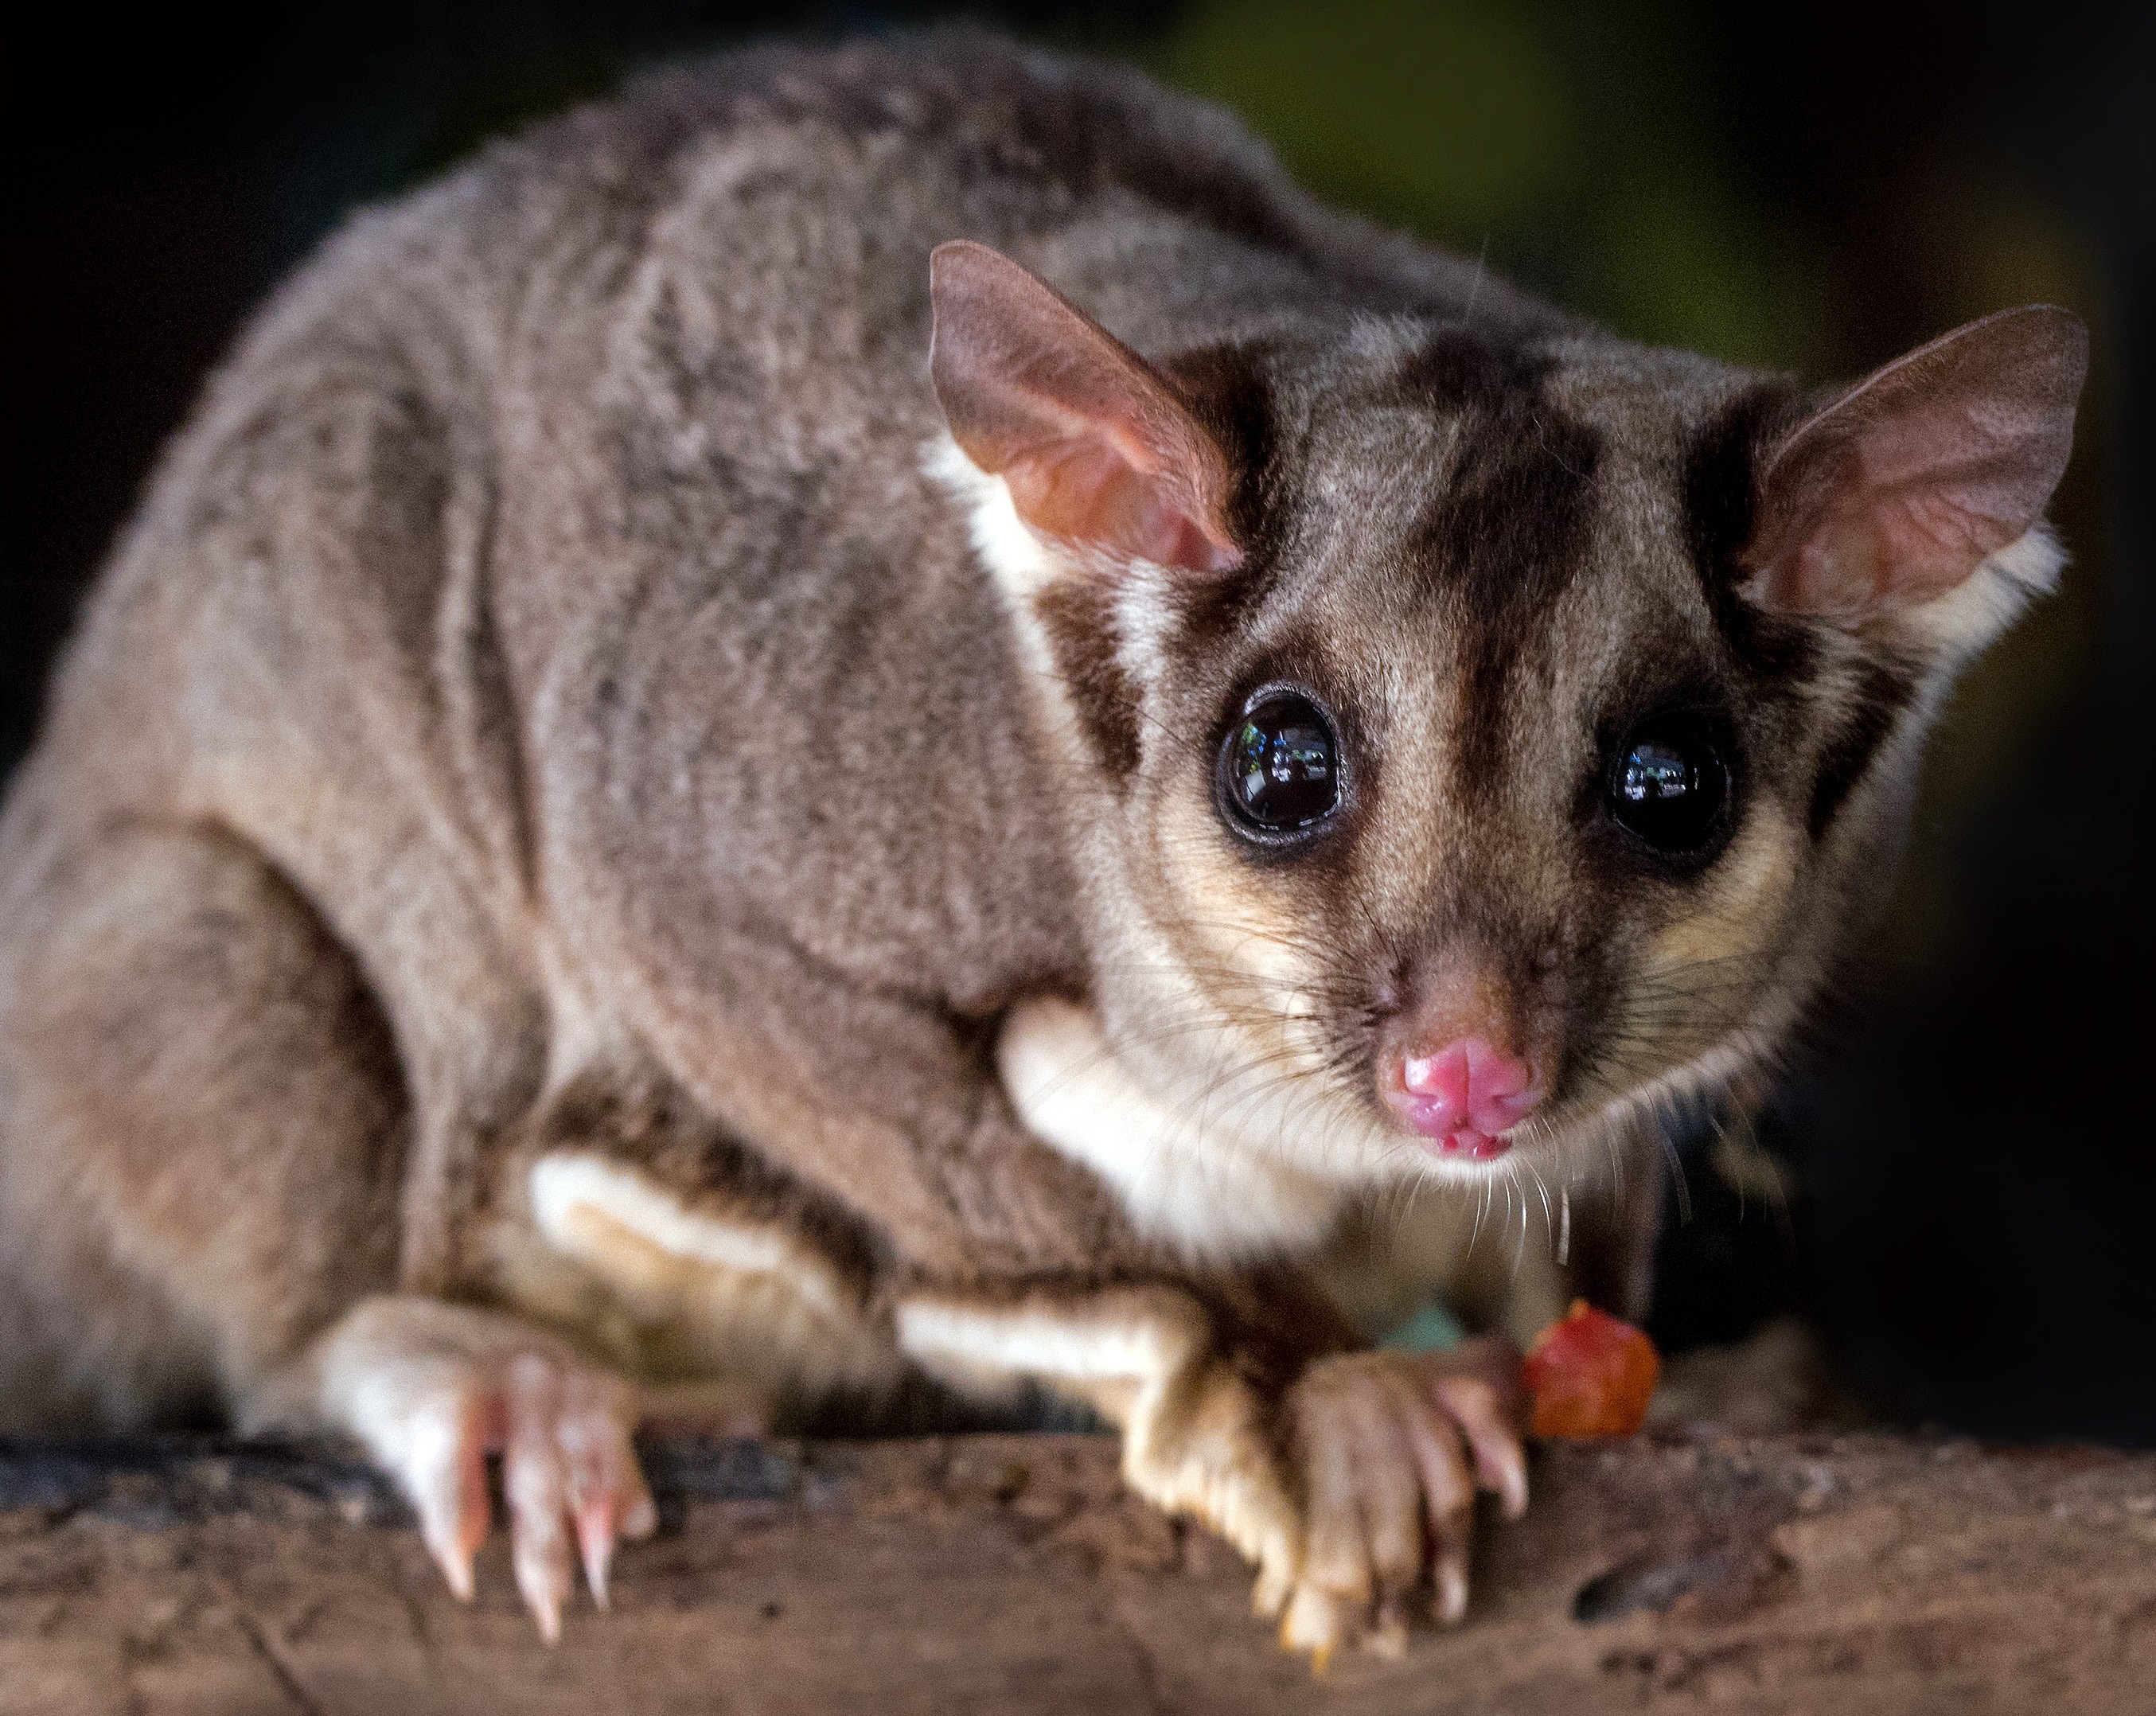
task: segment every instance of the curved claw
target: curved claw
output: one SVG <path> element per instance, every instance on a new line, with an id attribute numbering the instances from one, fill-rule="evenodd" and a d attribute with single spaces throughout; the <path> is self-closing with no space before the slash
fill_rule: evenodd
<path id="1" fill-rule="evenodd" d="M 454 1400 L 444 1400 L 434 1410 L 415 1411 L 407 1435 L 404 1461 L 395 1471 L 418 1518 L 423 1540 L 458 1600 L 469 1603 L 475 1596 L 474 1557 L 488 1529 L 490 1512 L 483 1445 L 469 1425 L 470 1410 Z"/>
<path id="2" fill-rule="evenodd" d="M 557 1642 L 579 1563 L 597 1604 L 608 1606 L 611 1560 L 619 1539 L 648 1536 L 658 1521 L 633 1445 L 638 1401 L 629 1385 L 527 1326 L 497 1314 L 414 1300 L 375 1302 L 356 1313 L 325 1354 L 332 1419 L 358 1436 L 413 1503 L 426 1547 L 459 1600 L 474 1595 L 474 1557 L 492 1523 L 485 1461 L 490 1451 L 501 1453 L 515 1582 L 545 1639 Z"/>
<path id="3" fill-rule="evenodd" d="M 1382 1353 L 1341 1355 L 1312 1366 L 1288 1397 L 1300 1470 L 1304 1549 L 1284 1590 L 1276 1569 L 1266 1569 L 1257 1596 L 1280 1604 L 1282 1645 L 1310 1653 L 1319 1667 L 1342 1643 L 1358 1641 L 1377 1653 L 1394 1656 L 1404 1648 L 1409 1599 L 1426 1588 L 1433 1620 L 1455 1624 L 1466 1615 L 1474 1495 L 1479 1487 L 1497 1493 L 1508 1517 L 1517 1518 L 1527 1504 L 1527 1481 L 1517 1390 L 1507 1384 L 1517 1354 L 1495 1346 L 1437 1356 Z"/>

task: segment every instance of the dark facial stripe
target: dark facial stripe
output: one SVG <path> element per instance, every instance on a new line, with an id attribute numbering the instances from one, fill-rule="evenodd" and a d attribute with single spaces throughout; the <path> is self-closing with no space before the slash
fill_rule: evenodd
<path id="1" fill-rule="evenodd" d="M 1831 732 L 1821 753 L 1807 815 L 1808 831 L 1815 843 L 1825 835 L 1846 799 L 1862 778 L 1898 717 L 1914 694 L 1917 679 L 1910 670 L 1897 663 L 1871 658 L 1861 668 L 1857 690 L 1838 727 Z"/>
<path id="2" fill-rule="evenodd" d="M 1563 416 L 1546 395 L 1548 365 L 1454 332 L 1440 337 L 1403 367 L 1399 383 L 1404 398 L 1437 413 L 1464 417 L 1461 457 L 1424 511 L 1412 549 L 1433 592 L 1445 602 L 1466 641 L 1457 785 L 1470 803 L 1488 796 L 1507 724 L 1506 706 L 1520 666 L 1537 658 L 1551 609 L 1583 566 L 1591 533 L 1603 443 L 1600 431 Z"/>
<path id="3" fill-rule="evenodd" d="M 1704 597 L 1717 628 L 1738 660 L 1763 688 L 1786 686 L 1807 676 L 1817 665 L 1815 643 L 1802 624 L 1771 614 L 1745 599 L 1739 589 L 1744 573 L 1737 559 L 1752 536 L 1755 521 L 1758 468 L 1776 434 L 1786 425 L 1798 401 L 1795 390 L 1786 383 L 1765 382 L 1738 395 L 1693 432 L 1686 455 L 1683 496 L 1690 547 Z"/>
<path id="4" fill-rule="evenodd" d="M 1224 453 L 1233 477 L 1227 523 L 1245 559 L 1232 577 L 1189 580 L 1183 588 L 1178 615 L 1178 646 L 1187 656 L 1209 655 L 1263 597 L 1280 555 L 1281 496 L 1286 486 L 1281 431 L 1264 347 L 1255 344 L 1212 346 L 1180 355 L 1166 366 L 1183 398 Z"/>
<path id="5" fill-rule="evenodd" d="M 1270 503 L 1279 484 L 1280 434 L 1271 385 L 1263 367 L 1262 347 L 1224 344 L 1184 353 L 1168 366 L 1184 400 L 1226 455 L 1235 480 L 1228 521 L 1237 542 L 1247 552 L 1262 547 L 1274 511 Z"/>
<path id="6" fill-rule="evenodd" d="M 1047 635 L 1056 670 L 1067 686 L 1082 731 L 1096 763 L 1118 789 L 1136 771 L 1140 759 L 1138 691 L 1119 660 L 1111 593 L 1105 587 L 1079 578 L 1067 578 L 1043 590 L 1035 599 L 1035 610 Z"/>
<path id="7" fill-rule="evenodd" d="M 1556 366 L 1549 357 L 1500 344 L 1464 329 L 1451 329 L 1433 336 L 1425 345 L 1402 362 L 1393 380 L 1397 403 L 1409 408 L 1449 414 L 1471 408 L 1494 409 L 1512 397 L 1537 393 Z"/>

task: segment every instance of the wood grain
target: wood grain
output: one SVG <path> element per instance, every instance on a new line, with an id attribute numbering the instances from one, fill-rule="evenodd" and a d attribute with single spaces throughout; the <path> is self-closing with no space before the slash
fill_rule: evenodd
<path id="1" fill-rule="evenodd" d="M 1344 1655 L 1319 1679 L 1250 1616 L 1245 1570 L 1204 1534 L 1171 1524 L 1122 1492 L 1111 1443 L 1092 1436 L 975 1436 L 871 1443 L 646 1445 L 663 1532 L 624 1554 L 609 1616 L 579 1600 L 560 1647 L 546 1649 L 516 1602 L 499 1539 L 482 1557 L 478 1601 L 458 1606 L 424 1556 L 401 1508 L 367 1470 L 333 1451 L 195 1441 L 76 1448 L 0 1443 L 0 1711 L 521 1713 L 979 1713 L 1523 1712 L 2127 1712 L 2156 1708 L 2156 1457 L 2076 1450 L 2028 1452 L 1881 1437 L 1740 1440 L 1705 1432 L 1542 1451 L 1528 1520 L 1483 1531 L 1473 1614 L 1462 1629 L 1419 1633 L 1403 1662 Z"/>

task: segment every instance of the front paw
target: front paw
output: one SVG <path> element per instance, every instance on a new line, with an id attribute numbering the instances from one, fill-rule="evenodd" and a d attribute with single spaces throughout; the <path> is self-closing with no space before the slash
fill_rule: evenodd
<path id="1" fill-rule="evenodd" d="M 1341 1643 L 1358 1637 L 1381 1652 L 1403 1646 L 1409 1604 L 1430 1589 L 1439 1620 L 1456 1621 L 1465 1611 L 1471 1506 L 1477 1487 L 1496 1492 L 1511 1517 L 1523 1512 L 1527 1495 L 1522 1436 L 1527 1401 L 1518 1351 L 1504 1340 L 1472 1340 L 1443 1354 L 1353 1353 L 1311 1361 L 1286 1387 L 1255 1379 L 1277 1372 L 1266 1361 L 1220 1347 L 1217 1328 L 1193 1299 L 1173 1289 L 1129 1289 L 1096 1292 L 1075 1303 L 1045 1295 L 1015 1305 L 924 1295 L 899 1308 L 900 1343 L 912 1358 L 952 1380 L 1017 1374 L 1050 1382 L 1122 1426 L 1124 1477 L 1138 1493 L 1165 1512 L 1199 1518 L 1258 1565 L 1257 1608 L 1281 1618 L 1282 1642 L 1322 1659 Z"/>
<path id="2" fill-rule="evenodd" d="M 1404 1647 L 1410 1610 L 1427 1593 L 1435 1618 L 1450 1624 L 1465 1615 L 1473 1498 L 1477 1487 L 1497 1493 L 1508 1518 L 1524 1511 L 1527 1491 L 1522 1436 L 1526 1404 L 1517 1350 L 1502 1340 L 1476 1340 L 1442 1354 L 1352 1353 L 1314 1360 L 1279 1398 L 1268 1403 L 1229 1364 L 1215 1360 L 1164 1391 L 1156 1410 L 1133 1415 L 1126 1446 L 1126 1475 L 1157 1506 L 1200 1518 L 1259 1565 L 1254 1606 L 1280 1621 L 1283 1645 L 1311 1652 L 1320 1667 L 1342 1643 L 1358 1641 L 1388 1655 Z"/>
<path id="3" fill-rule="evenodd" d="M 1477 1487 L 1496 1493 L 1507 1518 L 1518 1518 L 1527 1502 L 1519 1354 L 1507 1342 L 1485 1339 L 1442 1354 L 1353 1353 L 1317 1360 L 1306 1369 L 1281 1402 L 1288 1481 L 1302 1513 L 1301 1553 L 1291 1570 L 1270 1566 L 1260 1578 L 1256 1600 L 1262 1611 L 1280 1616 L 1282 1643 L 1323 1660 L 1342 1643 L 1357 1640 L 1386 1655 L 1404 1649 L 1409 1611 L 1426 1595 L 1435 1619 L 1450 1625 L 1466 1614 L 1474 1497 Z"/>

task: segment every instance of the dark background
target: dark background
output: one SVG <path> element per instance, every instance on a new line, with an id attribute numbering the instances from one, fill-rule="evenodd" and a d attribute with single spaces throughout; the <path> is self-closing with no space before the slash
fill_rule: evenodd
<path id="1" fill-rule="evenodd" d="M 1939 733 L 1907 878 L 1845 1007 L 1760 1127 L 1790 1192 L 1780 1211 L 1727 1181 L 1703 1144 L 1686 1150 L 1691 1210 L 1666 1244 L 1655 1323 L 1666 1344 L 1730 1338 L 1779 1308 L 1812 1315 L 1853 1380 L 1886 1412 L 1998 1435 L 2156 1441 L 2156 1162 L 2148 1111 L 2156 948 L 2142 813 L 2150 797 L 2156 579 L 2151 577 L 2151 243 L 2156 217 L 2156 7 L 1864 4 L 1585 6 L 1574 0 L 1265 0 L 1163 7 L 1044 4 L 973 9 L 1028 35 L 1120 54 L 1235 107 L 1320 191 L 1454 246 L 1632 335 L 1827 377 L 1856 374 L 1975 314 L 2037 299 L 2073 306 L 2094 329 L 2094 371 L 2056 519 L 2076 556 L 2064 590 L 1974 671 Z M 309 8 L 174 8 L 148 23 L 86 2 L 10 28 L 3 51 L 10 218 L 6 558 L 0 568 L 0 771 L 30 742 L 50 657 L 150 464 L 250 306 L 352 205 L 412 185 L 497 131 L 616 83 L 649 60 L 760 33 L 888 28 L 946 8 L 340 0 Z"/>

